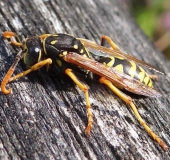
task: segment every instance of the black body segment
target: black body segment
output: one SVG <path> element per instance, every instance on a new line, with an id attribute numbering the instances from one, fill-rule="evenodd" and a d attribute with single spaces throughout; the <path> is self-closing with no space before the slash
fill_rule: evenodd
<path id="1" fill-rule="evenodd" d="M 81 41 L 70 35 L 66 34 L 58 34 L 54 35 L 51 35 L 47 37 L 43 40 L 43 46 L 45 53 L 48 57 L 55 58 L 59 56 L 58 54 L 65 52 L 75 52 L 83 56 L 89 57 L 89 53 L 86 49 L 81 42 Z"/>

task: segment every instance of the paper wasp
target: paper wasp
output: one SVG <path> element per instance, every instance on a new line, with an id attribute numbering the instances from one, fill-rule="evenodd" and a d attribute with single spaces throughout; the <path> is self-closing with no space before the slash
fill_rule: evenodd
<path id="1" fill-rule="evenodd" d="M 78 79 L 74 73 L 74 70 L 77 70 L 84 74 L 88 77 L 92 79 L 98 79 L 100 83 L 102 83 L 109 87 L 112 91 L 131 107 L 136 117 L 140 123 L 154 140 L 165 150 L 169 147 L 150 129 L 141 117 L 138 112 L 133 102 L 131 97 L 128 96 L 119 89 L 124 89 L 136 94 L 152 97 L 159 97 L 162 95 L 160 93 L 153 89 L 152 80 L 150 80 L 157 77 L 154 75 L 150 75 L 140 66 L 144 66 L 155 71 L 159 72 L 158 70 L 149 64 L 139 60 L 132 56 L 122 53 L 115 43 L 107 36 L 101 36 L 101 45 L 97 45 L 97 44 L 85 39 L 77 38 L 70 35 L 64 34 L 44 34 L 40 36 L 35 36 L 24 39 L 21 43 L 19 36 L 13 32 L 6 31 L 3 34 L 4 37 L 10 39 L 10 43 L 15 46 L 22 48 L 17 55 L 14 62 L 4 77 L 1 84 L 1 89 L 4 94 L 10 94 L 12 89 L 6 89 L 6 85 L 10 82 L 16 79 L 24 76 L 44 66 L 47 66 L 47 68 L 54 62 L 65 74 L 69 76 L 80 89 L 84 92 L 86 101 L 87 112 L 88 122 L 85 131 L 86 134 L 89 134 L 92 128 L 93 118 L 92 113 L 87 86 L 80 81 Z M 18 63 L 22 58 L 29 69 L 12 77 L 12 75 Z M 103 46 L 104 41 L 108 42 L 112 48 L 107 48 Z M 14 36 L 17 40 L 13 40 Z M 89 50 L 94 50 L 98 52 L 95 52 Z"/>

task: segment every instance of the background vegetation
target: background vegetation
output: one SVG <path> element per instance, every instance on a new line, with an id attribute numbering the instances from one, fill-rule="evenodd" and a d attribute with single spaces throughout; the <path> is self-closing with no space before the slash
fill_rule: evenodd
<path id="1" fill-rule="evenodd" d="M 141 28 L 151 40 L 153 40 L 158 49 L 164 53 L 168 58 L 170 61 L 170 0 L 127 0 L 123 0 L 124 2 L 130 9 L 135 18 L 136 18 L 137 22 Z"/>

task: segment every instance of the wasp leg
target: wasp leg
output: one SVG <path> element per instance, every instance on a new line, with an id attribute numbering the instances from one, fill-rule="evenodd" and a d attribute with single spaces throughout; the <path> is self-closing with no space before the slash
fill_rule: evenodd
<path id="1" fill-rule="evenodd" d="M 16 75 L 15 76 L 10 78 L 8 82 L 10 82 L 22 77 L 28 74 L 33 71 L 35 71 L 41 68 L 46 65 L 49 66 L 51 63 L 52 65 L 52 60 L 53 59 L 49 58 L 47 59 L 46 59 L 37 63 L 31 67 L 31 68 Z"/>
<path id="2" fill-rule="evenodd" d="M 10 94 L 12 90 L 11 88 L 8 90 L 7 91 L 6 86 L 9 81 L 9 80 L 13 73 L 15 69 L 15 67 L 11 66 L 10 68 L 4 77 L 1 84 L 1 91 L 5 94 Z"/>
<path id="3" fill-rule="evenodd" d="M 106 36 L 102 35 L 104 36 L 101 36 L 101 46 L 104 46 L 104 41 L 106 40 L 114 50 L 120 50 L 118 46 L 114 43 L 110 37 Z"/>
<path id="4" fill-rule="evenodd" d="M 3 80 L 1 84 L 1 91 L 5 94 L 10 94 L 12 90 L 12 89 L 7 90 L 6 87 L 7 83 L 8 83 L 15 80 L 28 74 L 33 71 L 37 70 L 42 67 L 46 65 L 48 65 L 52 64 L 52 61 L 49 57 L 48 59 L 41 61 L 32 66 L 31 68 L 25 71 L 20 73 L 13 77 L 11 77 L 14 71 L 16 66 L 18 63 L 18 61 L 13 63 L 13 64 L 8 71 Z"/>
<path id="5" fill-rule="evenodd" d="M 150 78 L 157 81 L 158 80 L 158 76 L 156 75 L 149 75 L 149 79 Z"/>
<path id="6" fill-rule="evenodd" d="M 125 102 L 128 104 L 129 104 L 133 111 L 136 117 L 140 123 L 145 129 L 152 138 L 165 150 L 169 147 L 154 133 L 144 121 L 139 114 L 136 107 L 132 101 L 132 98 L 128 96 L 122 92 L 117 88 L 108 80 L 103 77 L 102 76 L 99 80 L 101 84 L 102 83 L 106 85 L 116 94 Z"/>
<path id="7" fill-rule="evenodd" d="M 16 37 L 18 41 L 19 42 L 17 42 L 13 40 L 10 41 L 11 44 L 19 47 L 23 45 L 22 44 L 17 34 L 13 32 L 8 31 L 4 31 L 6 32 L 3 32 L 3 37 L 9 39 L 13 38 L 11 37 Z"/>
<path id="8" fill-rule="evenodd" d="M 11 40 L 10 43 L 11 45 L 18 46 L 18 47 L 22 46 L 22 43 L 21 43 Z"/>
<path id="9" fill-rule="evenodd" d="M 78 87 L 83 91 L 85 95 L 86 101 L 87 112 L 88 122 L 87 126 L 85 130 L 85 134 L 89 134 L 92 128 L 93 120 L 91 108 L 90 102 L 89 100 L 88 87 L 84 84 L 78 80 L 78 79 L 72 71 L 71 69 L 66 69 L 65 72 L 74 82 L 76 84 L 77 84 Z"/>
<path id="10" fill-rule="evenodd" d="M 2 81 L 1 86 L 1 91 L 5 94 L 11 94 L 9 93 L 13 90 L 11 89 L 7 90 L 6 87 L 6 86 L 9 81 L 9 80 L 11 77 L 18 63 L 22 58 L 22 50 L 20 50 L 16 56 L 14 61 L 10 68 L 7 72 Z"/>

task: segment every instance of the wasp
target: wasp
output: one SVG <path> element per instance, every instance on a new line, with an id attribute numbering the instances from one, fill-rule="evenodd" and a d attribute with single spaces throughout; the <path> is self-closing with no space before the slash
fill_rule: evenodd
<path id="1" fill-rule="evenodd" d="M 142 67 L 144 66 L 157 72 L 159 72 L 156 68 L 151 65 L 136 58 L 127 54 L 123 53 L 116 44 L 112 41 L 110 37 L 104 36 L 101 37 L 101 44 L 99 45 L 92 41 L 80 38 L 76 38 L 70 35 L 66 34 L 44 34 L 39 36 L 35 36 L 27 38 L 21 41 L 18 35 L 13 32 L 6 31 L 2 33 L 4 38 L 10 39 L 10 43 L 15 46 L 20 48 L 20 50 L 16 56 L 16 58 L 4 77 L 1 84 L 1 91 L 5 94 L 10 94 L 13 89 L 7 89 L 6 86 L 9 82 L 13 81 L 41 68 L 41 67 L 46 66 L 48 69 L 51 64 L 56 64 L 61 71 L 65 74 L 69 76 L 78 87 L 84 92 L 85 96 L 87 112 L 87 120 L 88 118 L 87 126 L 85 130 L 85 134 L 89 134 L 92 128 L 93 122 L 93 118 L 92 111 L 89 99 L 88 87 L 83 83 L 79 80 L 75 74 L 75 70 L 81 72 L 89 78 L 97 80 L 107 86 L 119 97 L 130 106 L 139 122 L 153 139 L 165 150 L 169 147 L 153 132 L 141 117 L 136 108 L 131 97 L 122 92 L 121 89 L 124 89 L 133 93 L 150 97 L 159 97 L 162 95 L 153 88 L 153 84 L 152 79 L 156 79 L 157 76 L 148 74 Z M 18 63 L 22 58 L 24 62 L 29 69 L 18 74 L 12 77 L 12 75 Z M 104 42 L 108 42 L 111 48 L 104 47 Z M 16 38 L 14 41 L 14 37 Z"/>

